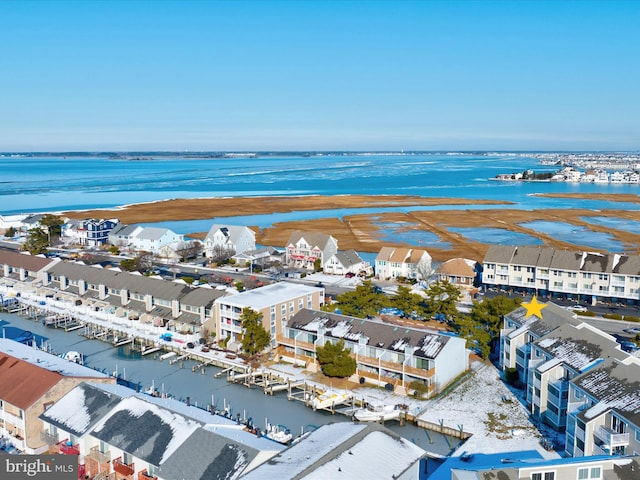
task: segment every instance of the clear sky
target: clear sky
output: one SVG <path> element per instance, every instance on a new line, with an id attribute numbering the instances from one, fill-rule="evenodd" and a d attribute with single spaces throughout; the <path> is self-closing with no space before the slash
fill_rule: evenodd
<path id="1" fill-rule="evenodd" d="M 0 0 L 0 151 L 167 150 L 586 150 L 640 150 L 640 1 L 382 1 L 269 1 L 116 1 Z"/>

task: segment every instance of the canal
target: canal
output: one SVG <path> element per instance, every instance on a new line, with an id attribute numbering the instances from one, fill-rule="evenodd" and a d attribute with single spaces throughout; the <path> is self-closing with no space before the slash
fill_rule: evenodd
<path id="1" fill-rule="evenodd" d="M 82 330 L 71 332 L 44 326 L 39 322 L 27 319 L 17 314 L 0 313 L 0 334 L 6 338 L 16 338 L 26 330 L 32 333 L 38 346 L 43 346 L 58 354 L 74 351 L 80 352 L 84 357 L 85 365 L 108 374 L 115 374 L 127 380 L 141 392 L 152 386 L 160 393 L 164 393 L 191 404 L 204 408 L 212 405 L 217 408 L 229 407 L 234 418 L 239 414 L 242 419 L 251 417 L 255 425 L 262 426 L 266 423 L 286 425 L 294 434 L 333 422 L 352 421 L 346 415 L 333 415 L 325 411 L 314 411 L 299 401 L 288 401 L 286 391 L 266 396 L 260 388 L 250 389 L 242 385 L 228 382 L 225 374 L 218 379 L 213 376 L 221 369 L 211 366 L 206 367 L 203 374 L 200 370 L 191 371 L 196 362 L 184 360 L 171 365 L 168 360 L 159 360 L 162 351 L 144 357 L 138 352 L 131 349 L 128 345 L 117 347 L 99 340 L 91 340 L 81 335 Z M 397 422 L 388 422 L 385 426 L 431 453 L 446 455 L 460 444 L 461 440 L 425 430 L 409 423 L 402 426 Z"/>

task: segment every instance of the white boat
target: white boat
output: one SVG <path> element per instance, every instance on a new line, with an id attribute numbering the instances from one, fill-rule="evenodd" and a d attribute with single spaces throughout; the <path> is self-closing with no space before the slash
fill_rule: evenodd
<path id="1" fill-rule="evenodd" d="M 354 414 L 355 419 L 361 422 L 382 422 L 390 420 L 398 420 L 402 413 L 406 411 L 406 406 L 401 404 L 395 405 L 370 405 L 365 408 L 356 410 Z"/>
<path id="2" fill-rule="evenodd" d="M 343 393 L 332 390 L 328 390 L 323 393 L 318 395 L 311 400 L 311 406 L 315 409 L 329 408 L 338 405 L 348 402 L 351 398 L 352 394 L 347 392 Z"/>
<path id="3" fill-rule="evenodd" d="M 282 444 L 287 445 L 293 440 L 293 435 L 287 427 L 283 425 L 274 425 L 267 423 L 266 428 L 267 426 L 264 436 L 272 440 Z"/>
<path id="4" fill-rule="evenodd" d="M 83 358 L 82 354 L 76 351 L 70 351 L 65 353 L 62 357 L 63 358 L 68 361 L 83 365 Z"/>

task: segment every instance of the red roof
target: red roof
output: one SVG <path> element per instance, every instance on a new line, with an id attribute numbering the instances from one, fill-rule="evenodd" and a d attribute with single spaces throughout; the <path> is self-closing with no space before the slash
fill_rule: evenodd
<path id="1" fill-rule="evenodd" d="M 51 371 L 37 366 L 25 361 L 0 352 L 0 399 L 1 399 L 24 410 L 29 407 L 39 399 L 62 379 L 61 373 Z"/>

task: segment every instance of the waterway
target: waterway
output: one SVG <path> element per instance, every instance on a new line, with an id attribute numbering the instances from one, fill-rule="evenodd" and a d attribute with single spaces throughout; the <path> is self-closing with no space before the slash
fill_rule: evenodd
<path id="1" fill-rule="evenodd" d="M 85 357 L 85 365 L 108 374 L 116 374 L 131 382 L 140 392 L 153 385 L 159 392 L 169 394 L 178 399 L 203 408 L 213 404 L 217 409 L 230 406 L 233 417 L 251 418 L 257 426 L 263 426 L 267 418 L 271 424 L 284 424 L 296 434 L 331 422 L 350 421 L 348 417 L 323 411 L 314 411 L 299 401 L 289 401 L 284 392 L 266 396 L 260 388 L 249 389 L 245 386 L 228 382 L 225 376 L 216 379 L 213 375 L 221 370 L 214 367 L 207 367 L 204 374 L 191 371 L 196 362 L 185 360 L 170 366 L 168 360 L 160 361 L 158 353 L 143 357 L 140 353 L 131 350 L 128 346 L 116 347 L 98 340 L 89 340 L 77 332 L 83 331 L 66 332 L 45 326 L 16 314 L 0 313 L 0 333 L 7 338 L 15 338 L 26 330 L 32 332 L 38 346 L 44 346 L 59 354 L 77 350 Z M 458 446 L 460 440 L 424 430 L 412 424 L 400 425 L 396 422 L 389 422 L 385 426 L 429 452 L 445 455 Z"/>

